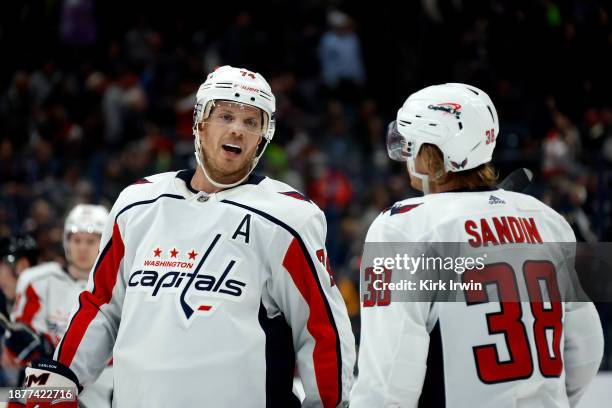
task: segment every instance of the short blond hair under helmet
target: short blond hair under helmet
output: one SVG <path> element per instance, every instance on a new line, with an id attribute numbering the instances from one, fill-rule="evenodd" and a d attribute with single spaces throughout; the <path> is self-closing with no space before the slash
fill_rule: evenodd
<path id="1" fill-rule="evenodd" d="M 444 169 L 448 172 L 459 172 L 472 169 L 491 161 L 499 131 L 499 124 L 497 112 L 490 98 L 484 91 L 469 85 L 457 83 L 449 83 L 427 87 L 409 96 L 398 112 L 396 120 L 389 125 L 387 137 L 387 146 L 389 155 L 392 159 L 406 162 L 411 173 L 423 180 L 424 189 L 428 187 L 427 176 L 416 172 L 415 159 L 422 145 L 429 144 L 436 146 L 442 153 L 444 161 Z"/>

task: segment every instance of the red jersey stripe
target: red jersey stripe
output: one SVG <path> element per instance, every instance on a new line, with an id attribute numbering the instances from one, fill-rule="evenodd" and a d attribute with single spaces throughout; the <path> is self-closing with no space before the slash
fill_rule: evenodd
<path id="1" fill-rule="evenodd" d="M 307 329 L 315 341 L 313 353 L 314 370 L 320 396 L 324 407 L 335 407 L 340 399 L 340 389 L 338 381 L 338 358 L 336 345 L 338 340 L 335 330 L 328 316 L 323 296 L 307 261 L 306 257 L 297 239 L 294 237 L 283 260 L 283 265 L 290 275 L 294 283 L 307 303 L 310 311 L 307 323 Z"/>
<path id="2" fill-rule="evenodd" d="M 32 328 L 32 323 L 35 316 L 41 308 L 40 297 L 39 299 L 38 295 L 31 284 L 27 288 L 25 292 L 26 296 L 26 303 L 24 307 L 23 314 L 15 319 L 16 321 L 23 322 Z"/>
<path id="3" fill-rule="evenodd" d="M 63 364 L 69 367 L 79 347 L 88 327 L 97 315 L 101 306 L 109 302 L 116 282 L 120 264 L 124 255 L 124 244 L 119 229 L 118 224 L 114 223 L 113 230 L 111 239 L 102 254 L 94 270 L 94 287 L 92 292 L 84 291 L 79 297 L 79 308 L 76 314 L 74 315 L 60 346 L 60 350 L 58 354 L 58 361 Z"/>

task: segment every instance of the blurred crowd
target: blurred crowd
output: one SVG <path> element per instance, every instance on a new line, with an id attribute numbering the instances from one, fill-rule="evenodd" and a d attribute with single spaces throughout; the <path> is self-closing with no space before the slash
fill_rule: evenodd
<path id="1" fill-rule="evenodd" d="M 529 191 L 567 217 L 581 242 L 612 241 L 612 110 L 610 82 L 612 41 L 611 4 L 602 0 L 473 1 L 451 0 L 422 0 L 418 2 L 352 2 L 313 0 L 297 2 L 274 0 L 256 6 L 248 3 L 187 5 L 180 3 L 130 2 L 82 0 L 23 1 L 0 4 L 0 203 L 0 237 L 28 233 L 36 239 L 42 260 L 62 259 L 62 222 L 67 210 L 80 201 L 111 205 L 123 187 L 146 175 L 195 166 L 191 122 L 196 89 L 213 67 L 228 64 L 258 71 L 268 79 L 277 98 L 277 132 L 257 171 L 285 181 L 307 195 L 324 210 L 328 223 L 328 252 L 351 315 L 358 315 L 358 263 L 367 226 L 381 210 L 411 194 L 404 168 L 388 160 L 384 139 L 387 126 L 406 96 L 426 85 L 445 82 L 467 82 L 488 91 L 498 109 L 501 125 L 494 163 L 502 178 L 517 167 L 529 167 L 536 175 Z M 599 304 L 606 331 L 612 330 L 610 306 Z M 604 365 L 612 369 L 612 350 Z"/>

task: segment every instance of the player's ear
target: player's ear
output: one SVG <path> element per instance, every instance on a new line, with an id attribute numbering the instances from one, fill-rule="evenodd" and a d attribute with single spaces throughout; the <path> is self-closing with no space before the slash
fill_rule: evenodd
<path id="1" fill-rule="evenodd" d="M 202 120 L 202 122 L 198 123 L 197 127 L 199 132 L 205 133 L 205 124 Z"/>

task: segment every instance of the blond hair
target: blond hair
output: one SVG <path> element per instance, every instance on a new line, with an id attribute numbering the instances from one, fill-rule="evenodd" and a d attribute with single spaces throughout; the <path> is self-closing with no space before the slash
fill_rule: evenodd
<path id="1" fill-rule="evenodd" d="M 424 144 L 421 148 L 419 154 L 430 174 L 429 181 L 439 186 L 451 182 L 471 189 L 486 186 L 494 186 L 498 180 L 498 174 L 490 163 L 483 164 L 473 169 L 459 172 L 445 172 L 443 155 L 439 148 L 431 144 Z"/>

